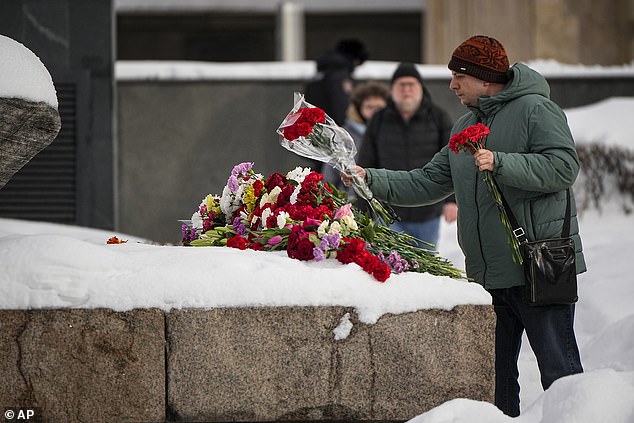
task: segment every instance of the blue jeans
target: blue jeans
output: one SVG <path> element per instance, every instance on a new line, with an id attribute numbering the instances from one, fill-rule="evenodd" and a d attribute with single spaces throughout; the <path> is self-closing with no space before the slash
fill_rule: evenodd
<path id="1" fill-rule="evenodd" d="M 507 415 L 514 417 L 520 415 L 519 398 L 520 387 L 518 381 L 519 373 L 517 364 L 524 329 L 532 349 L 535 354 L 540 372 L 542 386 L 545 391 L 556 379 L 569 375 L 583 372 L 573 327 L 574 317 L 574 305 L 529 306 L 525 298 L 525 286 L 490 290 L 497 319 L 496 325 L 495 366 L 495 405 Z"/>
<path id="2" fill-rule="evenodd" d="M 395 222 L 390 227 L 393 231 L 402 232 L 408 234 L 435 246 L 437 245 L 439 237 L 440 223 L 440 217 L 418 222 Z M 437 249 L 423 243 L 419 243 L 419 247 L 430 249 Z"/>

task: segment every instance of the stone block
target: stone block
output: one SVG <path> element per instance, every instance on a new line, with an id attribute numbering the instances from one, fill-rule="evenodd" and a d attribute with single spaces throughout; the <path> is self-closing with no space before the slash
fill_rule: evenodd
<path id="1" fill-rule="evenodd" d="M 0 98 L 0 189 L 26 164 L 38 153 L 52 142 L 61 128 L 61 121 L 58 111 L 48 104 L 41 102 L 32 102 L 17 98 Z"/>
<path id="2" fill-rule="evenodd" d="M 185 421 L 305 421 L 330 420 L 401 421 L 410 419 L 448 400 L 459 397 L 493 402 L 495 317 L 491 306 L 459 306 L 450 311 L 428 310 L 396 315 L 384 315 L 374 326 L 359 323 L 351 309 L 343 307 L 228 308 L 224 309 L 171 311 L 166 319 L 168 412 L 174 419 Z M 346 339 L 336 340 L 333 331 L 347 312 L 351 315 L 352 329 Z"/>
<path id="3" fill-rule="evenodd" d="M 332 394 L 330 374 L 334 366 L 331 344 L 332 330 L 343 313 L 344 308 L 318 307 L 279 307 L 275 308 L 225 308 L 209 310 L 174 310 L 167 315 L 166 328 L 168 347 L 167 375 L 168 379 L 168 402 L 170 414 L 185 421 L 268 421 L 284 419 L 291 420 L 318 420 L 329 417 L 333 410 L 325 410 L 337 402 L 328 396 Z"/>
<path id="4" fill-rule="evenodd" d="M 0 311 L 0 370 L 4 380 L 0 387 L 0 404 L 9 407 L 37 407 L 41 421 L 70 423 L 75 422 L 163 422 L 165 418 L 165 401 L 164 314 L 156 308 L 119 313 L 104 309 L 94 310 L 71 309 L 67 310 L 48 310 Z"/>

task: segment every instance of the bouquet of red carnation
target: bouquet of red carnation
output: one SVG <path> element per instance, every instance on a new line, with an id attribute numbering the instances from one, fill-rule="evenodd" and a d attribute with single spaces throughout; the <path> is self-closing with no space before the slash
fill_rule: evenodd
<path id="1" fill-rule="evenodd" d="M 350 173 L 355 176 L 353 187 L 358 195 L 368 201 L 373 217 L 380 218 L 387 226 L 398 219 L 393 210 L 388 206 L 375 199 L 366 182 L 349 170 L 356 164 L 354 158 L 357 152 L 355 144 L 349 133 L 338 125 L 321 109 L 306 102 L 302 94 L 295 93 L 295 102 L 293 108 L 278 127 L 277 132 L 280 136 L 280 144 L 285 148 L 299 155 L 320 161 L 328 164 L 340 171 Z"/>
<path id="2" fill-rule="evenodd" d="M 409 235 L 394 231 L 372 220 L 368 215 L 357 210 L 347 200 L 344 193 L 323 182 L 323 175 L 306 168 L 297 167 L 284 175 L 276 172 L 266 178 L 253 170 L 253 162 L 244 162 L 234 166 L 221 195 L 206 195 L 189 220 L 182 220 L 183 245 L 194 246 L 223 246 L 243 250 L 286 251 L 288 257 L 299 260 L 315 260 L 336 259 L 342 263 L 354 263 L 383 283 L 392 273 L 397 274 L 406 271 L 425 272 L 435 275 L 463 279 L 463 273 L 446 260 L 437 256 L 437 252 L 419 247 L 415 239 Z"/>
<path id="3" fill-rule="evenodd" d="M 453 135 L 450 140 L 449 149 L 457 153 L 464 151 L 468 151 L 471 155 L 484 147 L 486 138 L 490 132 L 489 128 L 481 123 L 467 127 L 459 133 Z M 502 202 L 502 198 L 497 186 L 494 181 L 492 172 L 488 170 L 483 170 L 484 176 L 488 189 L 494 200 L 499 211 L 501 220 L 506 229 L 507 241 L 512 250 L 513 261 L 522 264 L 523 262 L 519 247 L 519 242 L 512 232 L 512 228 Z"/>

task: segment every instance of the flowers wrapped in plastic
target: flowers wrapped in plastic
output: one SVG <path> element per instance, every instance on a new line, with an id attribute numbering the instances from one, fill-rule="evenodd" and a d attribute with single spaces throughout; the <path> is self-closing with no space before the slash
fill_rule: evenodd
<path id="1" fill-rule="evenodd" d="M 221 246 L 268 251 L 285 251 L 289 258 L 301 260 L 316 260 L 335 259 L 344 264 L 355 263 L 377 280 L 384 283 L 391 275 L 407 271 L 422 272 L 459 279 L 464 278 L 464 274 L 447 261 L 437 256 L 437 252 L 418 247 L 415 238 L 392 230 L 371 219 L 348 202 L 344 193 L 323 182 L 323 175 L 306 168 L 297 168 L 285 174 L 274 173 L 267 178 L 253 170 L 253 163 L 248 162 L 235 165 L 221 195 L 206 195 L 189 221 L 182 221 L 183 244 L 193 246 Z"/>
<path id="2" fill-rule="evenodd" d="M 354 178 L 353 188 L 358 195 L 369 203 L 371 213 L 375 219 L 380 219 L 387 225 L 399 219 L 390 206 L 374 198 L 366 182 L 355 173 L 350 171 L 351 167 L 355 165 L 356 145 L 348 132 L 336 124 L 323 110 L 308 103 L 302 94 L 295 93 L 294 104 L 293 108 L 278 127 L 277 132 L 280 136 L 280 144 L 285 148 L 299 155 L 326 163 L 340 171 L 353 174 Z"/>
<path id="3" fill-rule="evenodd" d="M 488 127 L 481 123 L 467 127 L 459 133 L 453 135 L 450 140 L 449 148 L 456 153 L 463 151 L 473 154 L 484 147 L 486 138 L 490 131 Z M 492 172 L 488 170 L 483 171 L 485 181 L 489 191 L 499 211 L 500 218 L 505 228 L 507 237 L 507 243 L 511 248 L 513 261 L 522 265 L 523 260 L 518 241 L 513 232 L 510 222 L 503 205 L 502 198 L 497 186 L 494 181 Z"/>

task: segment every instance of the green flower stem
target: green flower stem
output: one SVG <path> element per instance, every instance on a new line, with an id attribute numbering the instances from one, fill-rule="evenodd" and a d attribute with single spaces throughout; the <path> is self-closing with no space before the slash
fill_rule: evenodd
<path id="1" fill-rule="evenodd" d="M 419 239 L 407 234 L 395 231 L 385 226 L 375 223 L 365 214 L 355 211 L 355 216 L 362 238 L 369 242 L 374 253 L 380 252 L 387 255 L 392 251 L 395 251 L 410 264 L 408 271 L 412 271 L 420 273 L 428 273 L 437 276 L 444 276 L 456 279 L 467 279 L 464 272 L 456 268 L 447 260 L 438 256 L 438 252 L 424 248 L 418 246 Z"/>
<path id="2" fill-rule="evenodd" d="M 493 176 L 491 171 L 487 170 L 483 171 L 485 180 L 489 191 L 493 198 L 499 211 L 500 218 L 505 228 L 508 244 L 511 248 L 512 252 L 512 258 L 514 263 L 523 264 L 523 258 L 520 249 L 519 243 L 516 237 L 514 236 L 512 227 L 502 201 L 502 197 L 493 180 Z"/>

